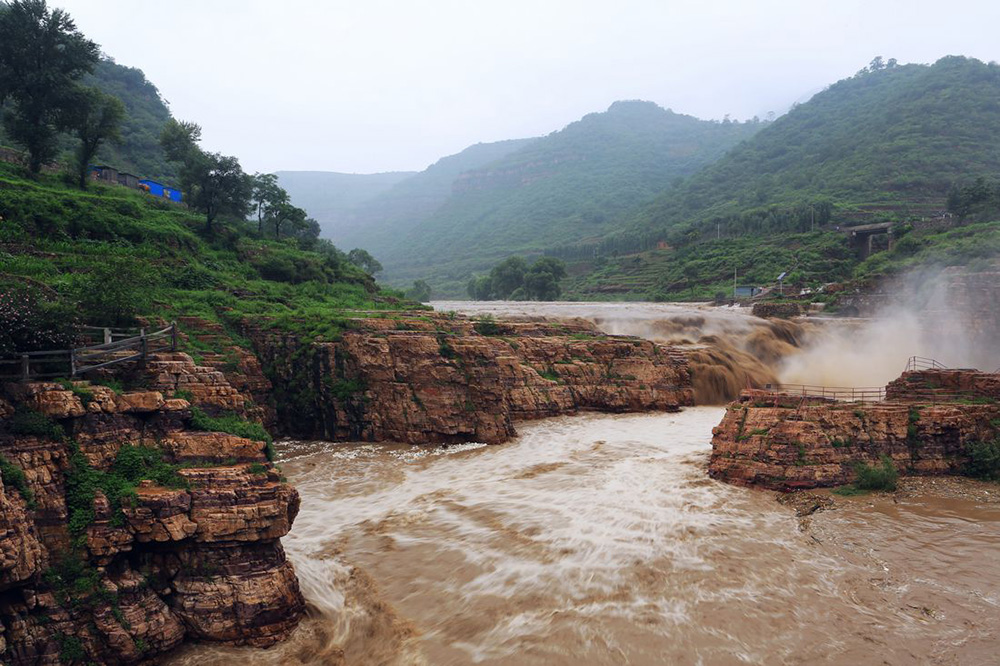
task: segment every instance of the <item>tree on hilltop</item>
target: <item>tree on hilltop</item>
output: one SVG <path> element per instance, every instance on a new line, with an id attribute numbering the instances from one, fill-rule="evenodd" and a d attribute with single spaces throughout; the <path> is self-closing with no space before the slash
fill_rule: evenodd
<path id="1" fill-rule="evenodd" d="M 118 98 L 103 93 L 95 88 L 84 88 L 77 96 L 77 100 L 72 111 L 70 124 L 80 142 L 77 152 L 76 170 L 80 189 L 86 189 L 90 163 L 103 143 L 107 141 L 117 142 L 121 139 L 120 130 L 122 121 L 125 116 L 125 107 Z"/>
<path id="2" fill-rule="evenodd" d="M 181 164 L 180 176 L 189 204 L 206 216 L 206 231 L 211 232 L 215 221 L 219 215 L 228 215 L 244 219 L 248 215 L 253 188 L 251 177 L 245 173 L 236 157 L 202 151 L 198 144 L 201 138 L 201 127 L 194 123 L 182 122 L 171 119 L 161 133 L 160 142 L 169 160 Z"/>
<path id="3" fill-rule="evenodd" d="M 0 102 L 7 102 L 2 124 L 8 136 L 28 152 L 28 167 L 31 174 L 38 174 L 43 164 L 52 160 L 58 153 L 57 139 L 59 132 L 69 128 L 71 112 L 78 97 L 77 79 L 93 70 L 99 55 L 98 46 L 80 33 L 69 15 L 61 9 L 49 10 L 45 0 L 15 0 L 7 6 L 0 5 Z"/>

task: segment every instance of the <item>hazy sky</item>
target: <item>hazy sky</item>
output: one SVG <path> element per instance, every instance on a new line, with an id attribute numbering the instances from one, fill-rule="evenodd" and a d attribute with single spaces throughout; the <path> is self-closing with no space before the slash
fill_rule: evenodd
<path id="1" fill-rule="evenodd" d="M 168 101 L 175 117 L 202 125 L 205 148 L 239 156 L 247 171 L 311 169 L 362 173 L 393 170 L 418 170 L 473 143 L 546 134 L 619 99 L 643 99 L 703 118 L 744 118 L 787 109 L 789 105 L 858 70 L 877 54 L 907 62 L 931 62 L 948 53 L 1000 61 L 1000 1 L 852 0 L 681 0 L 464 0 L 171 0 L 48 0 L 68 10 L 83 31 L 121 64 L 140 67 Z"/>

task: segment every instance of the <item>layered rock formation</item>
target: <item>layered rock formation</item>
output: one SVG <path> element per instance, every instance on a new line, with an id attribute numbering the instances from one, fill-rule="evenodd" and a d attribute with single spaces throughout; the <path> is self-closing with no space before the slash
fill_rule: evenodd
<path id="1" fill-rule="evenodd" d="M 691 384 L 685 357 L 667 347 L 637 338 L 605 335 L 586 325 L 556 325 L 534 322 L 476 322 L 429 312 L 401 319 L 363 319 L 347 321 L 339 342 L 305 342 L 293 336 L 256 333 L 254 342 L 275 386 L 280 422 L 295 435 L 325 439 L 441 443 L 466 441 L 501 442 L 514 435 L 514 421 L 592 410 L 619 412 L 651 410 L 675 410 L 692 403 Z"/>
<path id="2" fill-rule="evenodd" d="M 140 663 L 174 647 L 186 638 L 265 647 L 285 637 L 298 621 L 304 605 L 291 564 L 286 560 L 278 539 L 289 531 L 298 509 L 298 496 L 267 460 L 265 443 L 224 433 L 192 432 L 189 402 L 151 389 L 118 394 L 108 387 L 38 382 L 5 386 L 0 405 L 0 452 L 6 465 L 0 496 L 0 628 L 4 664 Z M 237 408 L 246 399 L 209 369 L 196 367 L 188 357 L 174 354 L 152 359 L 149 372 L 211 402 Z M 123 452 L 148 455 L 149 471 L 136 466 L 139 458 Z M 171 477 L 169 485 L 142 479 L 147 472 L 156 478 Z"/>
<path id="3" fill-rule="evenodd" d="M 961 474 L 969 460 L 968 445 L 993 440 L 1000 436 L 1000 406 L 995 398 L 1000 376 L 972 371 L 935 371 L 905 374 L 889 386 L 887 401 L 862 405 L 755 390 L 745 391 L 739 400 L 729 406 L 721 424 L 714 430 L 713 449 L 709 465 L 709 475 L 733 483 L 785 490 L 840 485 L 855 481 L 857 463 L 876 463 L 883 454 L 890 458 L 900 474 Z"/>

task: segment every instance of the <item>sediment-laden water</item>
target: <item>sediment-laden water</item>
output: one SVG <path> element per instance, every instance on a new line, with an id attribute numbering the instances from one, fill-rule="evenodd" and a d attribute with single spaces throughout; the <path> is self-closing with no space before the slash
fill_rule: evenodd
<path id="1" fill-rule="evenodd" d="M 288 642 L 268 651 L 188 647 L 176 664 L 441 664 L 884 663 L 989 663 L 998 636 L 1000 592 L 1000 507 L 986 500 L 951 500 L 924 493 L 897 504 L 891 499 L 842 499 L 838 509 L 814 515 L 812 528 L 803 531 L 793 511 L 775 502 L 773 494 L 728 486 L 705 477 L 711 429 L 721 418 L 721 409 L 701 406 L 678 414 L 566 417 L 521 425 L 518 439 L 503 446 L 464 445 L 447 448 L 288 442 L 280 446 L 282 468 L 302 494 L 302 510 L 285 544 L 311 606 L 310 617 Z"/>
<path id="2" fill-rule="evenodd" d="M 696 407 L 677 414 L 587 415 L 518 424 L 518 438 L 499 447 L 469 444 L 444 448 L 384 444 L 285 442 L 278 445 L 282 469 L 302 495 L 302 510 L 284 543 L 309 603 L 309 616 L 288 642 L 266 651 L 191 645 L 170 659 L 172 664 L 520 664 L 996 664 L 1000 629 L 1000 486 L 965 481 L 906 479 L 899 494 L 836 499 L 834 507 L 802 518 L 767 492 L 729 486 L 706 477 L 712 429 L 722 419 L 721 407 Z M 781 373 L 786 360 L 822 337 L 807 324 L 763 323 L 740 312 L 654 304 L 470 306 L 464 311 L 587 318 L 607 332 L 686 342 L 705 350 L 704 367 L 722 367 L 701 393 L 720 397 L 745 383 Z"/>

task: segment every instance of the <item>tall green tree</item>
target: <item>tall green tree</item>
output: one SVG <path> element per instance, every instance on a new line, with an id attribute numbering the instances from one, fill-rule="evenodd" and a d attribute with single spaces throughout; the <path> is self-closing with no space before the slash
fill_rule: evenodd
<path id="1" fill-rule="evenodd" d="M 306 211 L 289 203 L 287 201 L 277 205 L 274 209 L 270 211 L 268 216 L 271 224 L 273 226 L 276 240 L 281 238 L 281 231 L 283 227 L 289 230 L 289 235 L 295 235 L 306 224 L 307 216 Z"/>
<path id="2" fill-rule="evenodd" d="M 430 300 L 432 291 L 431 287 L 426 281 L 418 279 L 413 282 L 413 286 L 411 289 L 406 291 L 406 297 L 412 300 L 420 302 L 426 302 Z"/>
<path id="3" fill-rule="evenodd" d="M 243 219 L 249 214 L 251 190 L 250 178 L 242 169 L 237 158 L 216 153 L 203 153 L 189 165 L 185 165 L 185 170 L 190 172 L 189 177 L 192 181 L 189 202 L 195 209 L 204 213 L 206 217 L 206 231 L 211 232 L 215 220 L 221 215 L 231 216 Z"/>
<path id="4" fill-rule="evenodd" d="M 256 214 L 258 223 L 258 233 L 263 235 L 266 220 L 277 211 L 280 206 L 290 203 L 289 194 L 278 185 L 276 174 L 267 174 L 255 173 L 251 178 L 252 187 L 251 204 Z"/>
<path id="5" fill-rule="evenodd" d="M 383 270 L 381 263 L 376 259 L 366 250 L 359 248 L 355 248 L 350 251 L 347 256 L 349 261 L 363 270 L 370 275 L 374 275 Z"/>
<path id="6" fill-rule="evenodd" d="M 206 232 L 212 232 L 214 222 L 221 214 L 244 219 L 249 213 L 252 190 L 252 180 L 243 170 L 237 158 L 203 151 L 198 145 L 201 137 L 201 128 L 194 123 L 176 121 L 172 119 L 161 132 L 160 142 L 169 160 L 181 163 L 180 176 L 190 206 L 206 215 Z"/>
<path id="7" fill-rule="evenodd" d="M 527 264 L 523 257 L 513 255 L 493 268 L 490 273 L 490 277 L 493 295 L 497 299 L 504 300 L 509 298 L 515 291 L 523 286 L 525 273 L 527 272 Z"/>
<path id="8" fill-rule="evenodd" d="M 7 135 L 28 152 L 30 173 L 36 174 L 57 155 L 57 138 L 60 131 L 67 128 L 72 108 L 77 96 L 77 80 L 85 74 L 92 71 L 98 59 L 99 47 L 80 33 L 67 13 L 59 9 L 50 10 L 44 0 L 15 0 L 0 11 L 0 98 L 7 106 L 2 120 Z"/>
<path id="9" fill-rule="evenodd" d="M 535 261 L 525 274 L 523 287 L 525 298 L 532 300 L 557 300 L 561 295 L 560 280 L 566 277 L 566 268 L 564 262 L 554 257 L 542 257 Z"/>
<path id="10" fill-rule="evenodd" d="M 71 114 L 72 120 L 71 124 L 80 144 L 77 150 L 76 165 L 79 188 L 86 189 L 90 163 L 103 143 L 120 141 L 120 127 L 125 115 L 125 107 L 118 98 L 105 94 L 94 88 L 83 88 L 77 98 L 77 102 Z"/>

